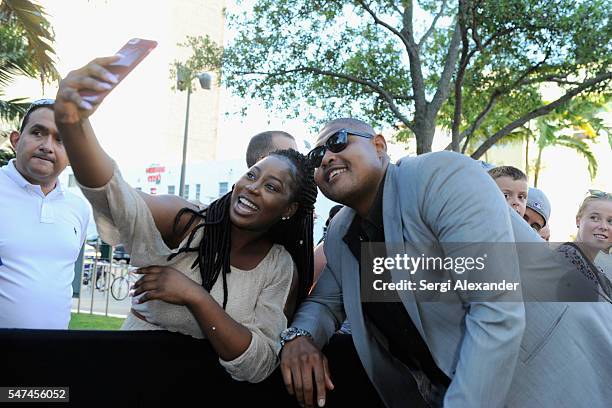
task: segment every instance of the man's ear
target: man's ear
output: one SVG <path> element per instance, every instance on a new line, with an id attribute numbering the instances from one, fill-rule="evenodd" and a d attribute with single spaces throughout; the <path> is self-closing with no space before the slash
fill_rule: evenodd
<path id="1" fill-rule="evenodd" d="M 373 139 L 373 144 L 374 142 L 377 152 L 378 156 L 381 158 L 387 154 L 387 146 L 386 141 L 383 135 L 381 134 L 376 134 Z"/>
<path id="2" fill-rule="evenodd" d="M 12 131 L 9 136 L 10 142 L 14 150 L 17 150 L 17 145 L 20 138 L 20 133 L 17 131 Z"/>
<path id="3" fill-rule="evenodd" d="M 283 217 L 288 218 L 292 217 L 297 211 L 299 207 L 299 204 L 296 202 L 294 202 L 290 204 L 286 211 L 283 215 Z"/>

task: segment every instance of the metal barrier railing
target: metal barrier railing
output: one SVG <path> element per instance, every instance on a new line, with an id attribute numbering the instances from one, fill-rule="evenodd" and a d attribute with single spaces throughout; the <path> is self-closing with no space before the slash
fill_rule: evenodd
<path id="1" fill-rule="evenodd" d="M 77 313 L 102 314 L 109 317 L 109 305 L 112 309 L 111 314 L 115 316 L 126 316 L 129 312 L 130 304 L 128 293 L 136 279 L 130 270 L 135 269 L 124 261 L 117 261 L 113 259 L 113 249 L 109 246 L 105 247 L 102 254 L 101 250 L 105 244 L 98 238 L 93 245 L 87 243 L 94 248 L 93 256 L 85 252 L 80 268 L 80 278 L 79 291 L 76 310 Z M 89 302 L 89 308 L 83 307 L 82 303 L 87 297 Z"/>

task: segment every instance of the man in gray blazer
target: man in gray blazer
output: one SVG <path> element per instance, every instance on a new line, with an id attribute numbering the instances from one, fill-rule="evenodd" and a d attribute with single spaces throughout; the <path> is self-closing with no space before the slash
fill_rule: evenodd
<path id="1" fill-rule="evenodd" d="M 472 297 L 469 291 L 453 290 L 445 302 L 425 302 L 415 290 L 387 291 L 385 301 L 370 302 L 363 298 L 362 283 L 368 279 L 359 262 L 361 242 L 385 242 L 388 257 L 395 256 L 398 246 L 418 244 L 443 257 L 459 256 L 456 243 L 489 243 L 538 242 L 539 238 L 520 217 L 510 212 L 497 186 L 474 160 L 451 152 L 431 153 L 389 164 L 385 139 L 365 123 L 354 119 L 338 119 L 325 125 L 310 156 L 317 168 L 315 178 L 320 189 L 329 198 L 347 206 L 334 218 L 324 246 L 328 263 L 311 295 L 299 308 L 291 327 L 281 333 L 281 369 L 287 389 L 305 406 L 325 405 L 325 391 L 333 389 L 326 359 L 319 351 L 346 317 L 351 325 L 355 346 L 366 371 L 381 397 L 388 407 L 410 406 L 409 378 L 414 378 L 423 397 L 430 406 L 465 407 L 540 406 L 571 401 L 589 401 L 590 406 L 599 406 L 611 396 L 603 384 L 610 384 L 610 368 L 597 359 L 579 363 L 579 354 L 587 352 L 578 340 L 585 339 L 577 320 L 588 317 L 586 327 L 598 331 L 596 345 L 606 357 L 612 351 L 609 318 L 599 319 L 587 303 L 573 309 L 565 303 L 521 302 L 520 291 L 502 290 L 486 301 Z M 501 277 L 511 282 L 520 282 L 516 250 L 509 244 L 505 251 L 494 251 L 487 262 L 493 266 L 484 279 L 495 282 Z M 578 383 L 584 391 L 563 400 L 563 390 L 576 390 Z M 461 255 L 478 255 L 476 245 L 461 248 Z M 400 282 L 398 268 L 391 268 L 389 281 Z M 569 363 L 560 359 L 568 350 L 575 360 Z M 458 280 L 450 271 L 444 278 Z M 579 384 L 585 374 L 590 384 Z"/>

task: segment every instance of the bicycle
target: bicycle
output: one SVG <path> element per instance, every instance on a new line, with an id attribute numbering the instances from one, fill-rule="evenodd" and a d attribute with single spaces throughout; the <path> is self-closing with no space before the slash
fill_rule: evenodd
<path id="1" fill-rule="evenodd" d="M 129 268 L 127 273 L 114 278 L 112 282 L 110 290 L 112 295 L 114 299 L 119 301 L 124 300 L 128 296 L 130 289 L 133 285 L 138 279 L 138 276 L 131 271 L 137 268 Z"/>
<path id="2" fill-rule="evenodd" d="M 108 288 L 107 284 L 107 280 L 109 280 L 114 274 L 111 268 L 111 263 L 104 261 L 99 261 L 97 265 L 96 279 L 95 288 L 101 292 L 104 292 Z"/>
<path id="3" fill-rule="evenodd" d="M 94 273 L 94 262 L 89 262 L 84 264 L 83 271 L 82 282 L 84 286 L 88 286 L 93 279 L 95 273 L 95 287 L 98 291 L 103 292 L 106 290 L 106 281 L 108 274 L 106 267 L 103 263 L 98 263 Z"/>

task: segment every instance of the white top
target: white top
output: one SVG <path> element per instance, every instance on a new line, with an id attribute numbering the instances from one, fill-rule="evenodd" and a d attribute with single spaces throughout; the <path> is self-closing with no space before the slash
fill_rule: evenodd
<path id="1" fill-rule="evenodd" d="M 289 253 L 280 245 L 274 245 L 264 259 L 253 270 L 245 271 L 233 267 L 227 276 L 228 296 L 226 312 L 235 320 L 249 329 L 252 334 L 251 342 L 245 353 L 230 361 L 219 360 L 221 364 L 233 378 L 244 381 L 257 382 L 264 380 L 277 366 L 280 348 L 279 333 L 288 325 L 283 310 L 290 288 L 295 265 Z M 167 248 L 156 226 L 150 211 L 140 194 L 123 180 L 117 168 L 107 186 L 93 189 L 80 186 L 84 194 L 92 205 L 98 230 L 104 241 L 113 244 L 123 243 L 131 256 L 131 265 L 139 267 L 154 265 L 170 265 L 201 285 L 200 268 L 191 268 L 198 252 L 183 253 L 168 261 L 168 256 L 178 251 Z M 157 300 L 153 300 L 142 304 L 133 304 L 133 309 L 146 318 L 146 322 L 130 314 L 121 329 L 128 330 L 166 330 L 183 333 L 196 338 L 204 338 L 203 334 L 193 315 L 187 308 Z M 221 305 L 223 298 L 222 276 L 220 275 L 209 294 Z M 203 236 L 200 228 L 190 246 L 197 246 Z"/>
<path id="2" fill-rule="evenodd" d="M 67 329 L 70 318 L 74 266 L 85 238 L 90 209 L 84 200 L 64 189 L 58 180 L 56 187 L 45 196 L 40 186 L 31 184 L 15 169 L 14 159 L 0 169 L 0 328 Z"/>

